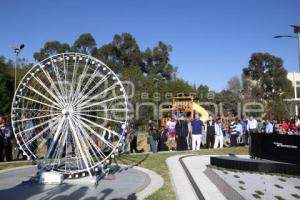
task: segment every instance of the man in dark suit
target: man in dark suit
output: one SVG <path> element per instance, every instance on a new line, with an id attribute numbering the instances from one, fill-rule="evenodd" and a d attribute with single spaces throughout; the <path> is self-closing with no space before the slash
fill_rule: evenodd
<path id="1" fill-rule="evenodd" d="M 177 150 L 179 151 L 186 150 L 188 149 L 187 142 L 186 138 L 188 134 L 188 125 L 186 121 L 185 122 L 184 117 L 182 114 L 177 121 L 175 128 L 176 132 L 177 146 Z"/>

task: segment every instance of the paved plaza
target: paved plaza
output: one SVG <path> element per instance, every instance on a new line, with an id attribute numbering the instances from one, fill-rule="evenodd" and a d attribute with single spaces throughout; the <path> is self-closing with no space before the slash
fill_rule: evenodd
<path id="1" fill-rule="evenodd" d="M 90 182 L 89 178 L 85 178 L 78 180 L 67 180 L 61 185 L 47 185 L 39 184 L 34 178 L 37 170 L 35 166 L 31 166 L 29 167 L 19 168 L 5 171 L 0 173 L 0 189 L 1 199 L 8 199 L 19 200 L 28 199 L 33 200 L 38 199 L 42 200 L 51 199 L 57 200 L 62 199 L 80 199 L 91 200 L 114 199 L 142 199 L 144 198 L 162 186 L 163 182 L 162 178 L 149 170 L 141 168 L 130 168 L 122 166 L 119 171 L 100 180 L 97 186 Z"/>
<path id="2" fill-rule="evenodd" d="M 213 168 L 212 169 L 207 167 L 210 163 L 210 155 L 204 156 L 190 155 L 186 156 L 178 155 L 168 158 L 167 161 L 168 167 L 170 171 L 170 175 L 177 199 L 183 200 L 187 199 L 191 200 L 194 199 L 198 199 L 192 184 L 180 162 L 180 158 L 182 158 L 183 162 L 187 168 L 196 185 L 200 190 L 205 200 L 238 199 L 242 199 L 252 200 L 259 199 L 300 199 L 300 179 L 295 177 L 288 177 L 284 176 L 237 171 L 230 171 L 223 169 L 222 170 Z M 245 158 L 250 156 L 237 156 Z M 232 198 L 228 198 L 229 195 Z M 217 187 L 215 183 L 217 183 Z"/>

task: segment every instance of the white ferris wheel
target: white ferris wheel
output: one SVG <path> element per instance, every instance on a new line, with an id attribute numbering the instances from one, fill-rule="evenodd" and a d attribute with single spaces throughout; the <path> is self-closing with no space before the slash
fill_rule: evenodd
<path id="1" fill-rule="evenodd" d="M 12 121 L 15 137 L 21 150 L 29 157 L 33 159 L 43 158 L 41 168 L 45 171 L 55 171 L 62 174 L 67 178 L 93 175 L 107 164 L 112 157 L 120 151 L 121 142 L 126 131 L 127 121 L 127 98 L 125 90 L 120 80 L 114 72 L 101 61 L 88 55 L 77 53 L 62 53 L 48 58 L 33 66 L 22 79 L 15 93 L 12 106 Z"/>

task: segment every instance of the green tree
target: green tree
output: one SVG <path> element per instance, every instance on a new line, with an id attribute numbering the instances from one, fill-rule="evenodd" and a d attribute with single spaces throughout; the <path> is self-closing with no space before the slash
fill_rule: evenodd
<path id="1" fill-rule="evenodd" d="M 0 100 L 1 104 L 0 109 L 0 113 L 9 113 L 11 109 L 11 104 L 13 99 L 14 93 L 14 74 L 15 64 L 14 62 L 10 60 L 6 60 L 4 57 L 0 57 Z M 17 84 L 19 84 L 19 82 L 25 74 L 27 72 L 28 68 L 32 67 L 32 64 L 28 64 L 26 60 L 22 59 L 18 59 L 17 80 Z"/>
<path id="2" fill-rule="evenodd" d="M 214 102 L 219 105 L 221 105 L 222 111 L 225 114 L 230 113 L 234 115 L 237 115 L 238 113 L 238 104 L 240 101 L 240 99 L 238 95 L 229 90 L 223 90 L 220 92 L 215 94 Z"/>
<path id="3" fill-rule="evenodd" d="M 87 54 L 93 55 L 95 54 L 97 49 L 96 48 L 96 42 L 92 35 L 89 33 L 83 33 L 85 34 L 81 34 L 77 40 L 74 43 L 72 47 L 72 49 L 73 51 L 82 53 Z"/>
<path id="4" fill-rule="evenodd" d="M 227 89 L 233 93 L 239 96 L 241 95 L 242 90 L 242 86 L 240 78 L 237 76 L 235 76 L 231 78 L 227 83 Z"/>
<path id="5" fill-rule="evenodd" d="M 284 96 L 291 94 L 292 90 L 292 86 L 291 82 L 287 78 L 287 70 L 283 67 L 283 63 L 282 59 L 272 55 L 268 53 L 254 53 L 251 57 L 248 67 L 243 69 L 243 74 L 245 77 L 250 82 L 247 89 L 253 89 L 255 86 L 261 90 L 261 99 L 265 99 L 267 100 L 273 98 L 273 97 Z"/>
<path id="6" fill-rule="evenodd" d="M 178 69 L 169 63 L 170 59 L 169 57 L 171 50 L 172 52 L 172 47 L 160 41 L 157 46 L 152 49 L 148 48 L 147 48 L 143 54 L 143 63 L 142 68 L 143 72 L 149 76 L 157 75 L 159 74 L 167 80 L 172 80 L 170 79 L 174 78 L 174 73 L 176 73 Z"/>
<path id="7" fill-rule="evenodd" d="M 39 52 L 34 53 L 33 58 L 38 61 L 42 61 L 44 59 L 48 57 L 56 54 L 68 52 L 70 51 L 70 47 L 69 44 L 65 43 L 61 43 L 58 41 L 48 41 L 50 42 L 46 42 L 43 48 L 41 48 Z"/>
<path id="8" fill-rule="evenodd" d="M 141 60 L 141 52 L 137 43 L 135 39 L 131 34 L 127 33 L 124 33 L 120 34 L 116 34 L 114 37 L 112 42 L 108 44 L 106 44 L 99 48 L 96 54 L 97 57 L 107 64 L 114 70 L 118 72 L 119 72 L 125 69 L 123 68 L 128 68 L 132 66 L 140 66 L 142 65 Z"/>
<path id="9" fill-rule="evenodd" d="M 0 113 L 5 113 L 10 112 L 11 102 L 13 97 L 14 85 L 13 69 L 12 63 L 6 62 L 4 57 L 0 57 L 0 83 L 1 81 L 0 88 L 0 100 L 1 104 L 0 109 Z"/>
<path id="10" fill-rule="evenodd" d="M 207 95 L 209 91 L 209 87 L 207 85 L 203 85 L 201 84 L 197 89 L 197 97 L 201 100 L 203 100 L 207 98 Z"/>
<path id="11" fill-rule="evenodd" d="M 249 62 L 248 67 L 243 69 L 243 92 L 245 100 L 249 101 L 254 100 L 259 101 L 264 103 L 265 105 L 266 116 L 273 116 L 278 117 L 283 115 L 282 113 L 286 112 L 284 106 L 282 106 L 284 103 L 284 99 L 290 97 L 293 91 L 292 87 L 292 83 L 287 78 L 287 72 L 283 65 L 283 60 L 280 58 L 272 55 L 268 53 L 253 53 Z"/>

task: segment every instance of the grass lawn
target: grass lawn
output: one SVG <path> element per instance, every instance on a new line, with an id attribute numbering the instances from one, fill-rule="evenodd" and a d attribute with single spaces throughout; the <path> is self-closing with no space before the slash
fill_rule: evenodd
<path id="1" fill-rule="evenodd" d="M 244 147 L 238 147 L 234 148 L 213 149 L 202 149 L 199 151 L 190 151 L 178 152 L 174 151 L 170 152 L 163 152 L 155 154 L 151 153 L 133 154 L 123 155 L 116 157 L 116 161 L 120 164 L 120 163 L 128 165 L 137 166 L 143 167 L 156 172 L 163 177 L 164 181 L 164 185 L 158 191 L 147 198 L 149 200 L 162 200 L 160 199 L 167 200 L 176 199 L 174 192 L 172 188 L 171 181 L 169 175 L 168 168 L 166 163 L 166 159 L 171 156 L 178 155 L 185 155 L 189 154 L 202 155 L 210 155 L 243 154 L 248 154 L 248 148 Z M 27 165 L 31 165 L 31 161 L 17 161 L 13 162 L 0 163 L 0 170 Z M 150 151 L 146 141 L 146 135 L 140 135 L 138 145 L 140 149 L 143 148 L 146 152 Z"/>

